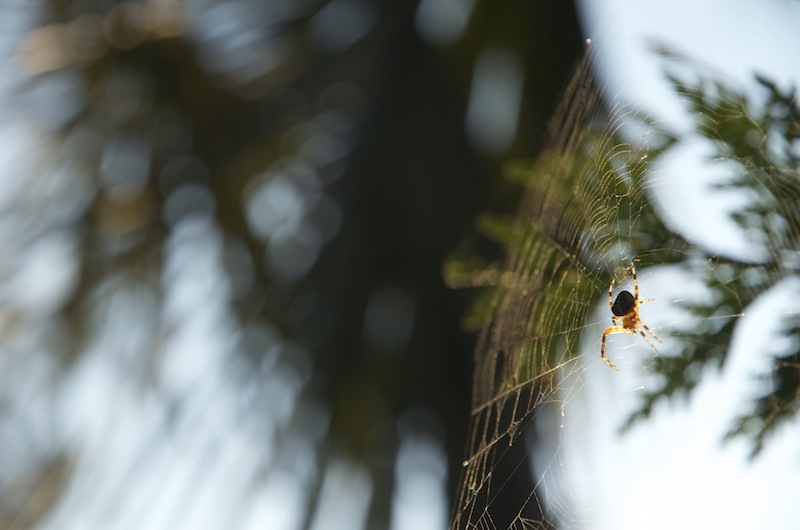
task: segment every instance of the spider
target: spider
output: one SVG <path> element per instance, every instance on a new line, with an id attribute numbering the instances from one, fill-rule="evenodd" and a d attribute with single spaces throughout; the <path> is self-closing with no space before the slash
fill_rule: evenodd
<path id="1" fill-rule="evenodd" d="M 612 292 L 614 284 L 613 278 L 609 287 L 609 306 L 613 314 L 612 319 L 612 326 L 607 328 L 603 333 L 601 345 L 601 357 L 613 370 L 618 370 L 614 363 L 605 356 L 606 337 L 611 334 L 622 333 L 633 335 L 639 333 L 657 354 L 657 349 L 644 333 L 645 330 L 661 344 L 661 340 L 639 317 L 639 305 L 653 300 L 654 299 L 639 300 L 639 287 L 634 263 L 631 262 L 630 267 L 634 283 L 634 294 L 624 290 L 619 293 L 614 302 Z"/>

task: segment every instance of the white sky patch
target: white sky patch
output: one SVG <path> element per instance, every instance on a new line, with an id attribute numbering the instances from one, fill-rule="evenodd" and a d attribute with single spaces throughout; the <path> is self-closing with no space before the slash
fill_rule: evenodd
<path id="1" fill-rule="evenodd" d="M 311 35 L 318 44 L 330 52 L 339 52 L 353 45 L 366 35 L 375 25 L 377 15 L 372 4 L 361 0 L 333 0 L 327 4 L 315 14 L 311 22 Z"/>
<path id="2" fill-rule="evenodd" d="M 448 501 L 445 489 L 447 473 L 446 458 L 443 448 L 433 437 L 409 434 L 402 438 L 395 462 L 395 471 L 396 481 L 392 505 L 390 530 L 446 530 L 448 512 L 446 508 Z"/>
<path id="3" fill-rule="evenodd" d="M 44 237 L 36 241 L 16 258 L 15 273 L 11 285 L 10 302 L 15 308 L 38 318 L 47 318 L 65 302 L 73 290 L 78 266 L 75 244 L 69 233 L 58 233 Z"/>
<path id="4" fill-rule="evenodd" d="M 445 45 L 453 43 L 461 37 L 467 26 L 475 5 L 475 0 L 421 0 L 415 15 L 415 26 L 421 37 L 430 44 L 437 45 Z"/>
<path id="5" fill-rule="evenodd" d="M 394 286 L 378 287 L 370 294 L 365 313 L 362 334 L 365 343 L 371 353 L 382 355 L 398 354 L 403 352 L 412 332 L 416 315 L 416 310 L 413 299 L 406 291 Z"/>
<path id="6" fill-rule="evenodd" d="M 244 528 L 248 530 L 261 530 L 268 528 L 275 530 L 295 530 L 301 528 L 305 519 L 306 505 L 308 494 L 308 485 L 301 481 L 294 474 L 282 472 L 273 472 L 267 478 L 265 484 L 260 492 L 261 502 L 252 503 Z"/>
<path id="7" fill-rule="evenodd" d="M 509 148 L 514 139 L 516 132 L 525 72 L 518 58 L 509 50 L 498 47 L 482 50 L 475 61 L 465 124 L 468 136 L 477 150 L 487 154 L 498 154 Z"/>
<path id="8" fill-rule="evenodd" d="M 372 479 L 366 467 L 359 463 L 334 458 L 329 464 L 325 472 L 317 506 L 310 526 L 311 530 L 360 530 L 365 528 L 367 514 L 372 496 Z"/>
<path id="9" fill-rule="evenodd" d="M 584 33 L 601 49 L 600 74 L 610 94 L 619 94 L 622 99 L 644 105 L 658 116 L 668 118 L 678 112 L 672 103 L 676 98 L 664 80 L 662 62 L 653 60 L 651 46 L 657 43 L 668 46 L 709 67 L 709 73 L 722 72 L 744 86 L 754 86 L 753 74 L 762 73 L 783 84 L 800 81 L 800 34 L 796 29 L 800 16 L 800 3 L 781 0 L 767 0 L 758 4 L 759 10 L 748 0 L 694 2 L 690 0 L 677 0 L 669 3 L 654 1 L 610 0 L 604 1 L 580 0 Z"/>
<path id="10" fill-rule="evenodd" d="M 711 160 L 715 154 L 711 142 L 693 133 L 688 133 L 660 160 L 654 164 L 650 184 L 665 224 L 691 242 L 704 248 L 708 253 L 724 255 L 750 262 L 768 259 L 767 250 L 761 245 L 749 238 L 745 230 L 734 221 L 731 215 L 750 202 L 751 198 L 736 190 L 715 189 L 712 184 L 721 184 L 740 167 L 732 161 Z"/>

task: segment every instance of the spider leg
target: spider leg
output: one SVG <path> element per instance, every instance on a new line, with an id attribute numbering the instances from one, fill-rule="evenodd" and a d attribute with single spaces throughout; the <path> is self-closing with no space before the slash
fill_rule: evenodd
<path id="1" fill-rule="evenodd" d="M 654 301 L 654 298 L 639 300 L 638 280 L 634 264 L 635 263 L 631 262 L 631 270 L 634 282 L 634 291 L 635 291 L 634 295 L 637 305 L 645 303 Z"/>
<path id="2" fill-rule="evenodd" d="M 643 330 L 640 329 L 639 333 L 640 333 L 645 340 L 651 347 L 657 354 L 658 352 L 658 351 L 654 344 L 651 342 L 645 334 Z M 661 342 L 660 340 L 659 338 L 659 342 Z"/>
<path id="3" fill-rule="evenodd" d="M 606 357 L 605 352 L 606 339 L 607 335 L 615 333 L 625 333 L 627 332 L 625 328 L 621 326 L 613 326 L 606 329 L 603 334 L 601 342 L 601 358 L 613 369 L 618 371 L 619 369 L 615 366 L 613 362 Z"/>
<path id="4" fill-rule="evenodd" d="M 639 325 L 639 332 L 653 349 L 658 353 L 657 349 L 647 337 L 644 332 L 643 329 L 649 332 L 659 343 L 663 343 L 659 337 L 639 318 L 638 311 L 638 305 L 653 301 L 654 299 L 639 300 L 639 294 L 638 279 L 636 273 L 635 267 L 633 262 L 631 262 L 631 270 L 634 282 L 635 297 L 637 308 L 636 319 Z"/>
<path id="5" fill-rule="evenodd" d="M 658 342 L 663 344 L 663 342 L 645 323 L 640 320 L 639 322 L 640 326 L 650 333 L 650 335 L 658 341 Z"/>
<path id="6" fill-rule="evenodd" d="M 608 292 L 609 300 L 609 308 L 613 308 L 613 295 L 612 293 L 614 284 L 614 280 L 612 277 L 612 280 L 610 284 Z"/>

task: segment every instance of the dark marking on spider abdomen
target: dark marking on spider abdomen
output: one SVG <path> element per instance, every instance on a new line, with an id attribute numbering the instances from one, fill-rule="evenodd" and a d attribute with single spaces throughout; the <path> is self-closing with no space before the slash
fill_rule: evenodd
<path id="1" fill-rule="evenodd" d="M 620 317 L 628 314 L 635 308 L 635 298 L 629 291 L 621 291 L 613 304 L 611 309 L 613 314 Z"/>

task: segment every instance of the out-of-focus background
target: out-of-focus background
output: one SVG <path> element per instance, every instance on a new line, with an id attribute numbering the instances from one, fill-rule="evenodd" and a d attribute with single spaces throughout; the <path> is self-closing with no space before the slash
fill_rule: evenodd
<path id="1" fill-rule="evenodd" d="M 493 513 L 466 514 L 462 520 L 542 528 L 797 527 L 796 454 L 799 326 L 784 337 L 771 329 L 797 315 L 798 187 L 798 1 L 766 0 L 757 12 L 747 0 L 691 1 L 429 0 L 381 2 L 377 0 L 10 0 L 0 2 L 0 501 L 0 529 L 102 529 L 439 530 L 447 528 L 460 485 Z M 612 191 L 602 208 L 551 221 L 568 235 L 587 223 L 607 243 L 569 289 L 543 303 L 555 318 L 544 329 L 566 360 L 554 368 L 569 368 L 570 379 L 518 408 L 505 432 L 468 432 L 476 337 L 461 326 L 476 292 L 445 288 L 442 269 L 448 255 L 476 256 L 478 270 L 502 252 L 474 229 L 480 212 L 515 213 L 522 189 L 502 179 L 508 161 L 533 158 L 546 140 L 544 131 L 589 36 L 601 98 L 599 129 L 636 136 L 611 146 L 604 184 L 613 183 L 620 159 L 663 129 L 674 143 L 640 180 L 631 194 Z M 608 322 L 607 280 L 627 262 L 637 262 L 648 322 L 665 342 L 658 355 L 621 333 L 609 338 L 609 353 L 622 370 L 613 373 L 597 355 Z M 602 226 L 635 196 L 646 198 L 659 222 L 683 241 L 681 248 L 656 238 L 643 207 L 618 226 Z M 466 454 L 468 440 L 487 441 L 502 456 L 478 469 L 483 454 Z M 738 416 L 741 434 L 761 432 L 757 459 L 744 437 L 721 443 Z M 618 427 L 649 397 L 648 418 L 623 435 Z M 695 323 L 707 329 L 677 356 L 681 329 Z M 686 300 L 708 293 L 710 311 L 692 314 Z M 685 52 L 690 69 L 666 60 L 672 51 Z M 578 308 L 588 322 L 573 322 L 563 309 Z M 629 128 L 639 114 L 651 121 Z"/>
<path id="2" fill-rule="evenodd" d="M 536 154 L 544 126 L 583 46 L 574 6 L 568 1 L 421 0 L 417 1 L 325 0 L 10 0 L 0 3 L 0 249 L 0 528 L 271 529 L 445 529 L 464 454 L 472 374 L 473 339 L 459 324 L 473 293 L 447 290 L 441 278 L 442 262 L 453 249 L 484 244 L 472 239 L 474 217 L 487 208 L 513 204 L 499 178 L 505 160 Z"/>

